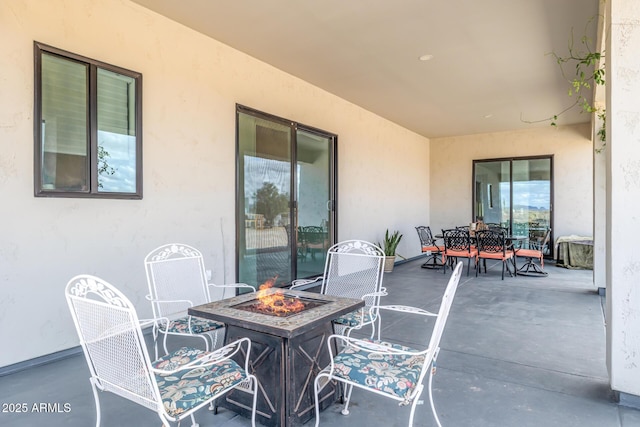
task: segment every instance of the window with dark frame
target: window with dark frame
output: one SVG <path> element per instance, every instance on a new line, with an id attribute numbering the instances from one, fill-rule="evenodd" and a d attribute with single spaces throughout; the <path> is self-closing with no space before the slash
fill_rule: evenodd
<path id="1" fill-rule="evenodd" d="M 142 77 L 140 73 L 118 67 L 35 42 L 34 46 L 35 64 L 35 107 L 34 118 L 35 160 L 34 175 L 35 197 L 71 197 L 142 199 Z"/>

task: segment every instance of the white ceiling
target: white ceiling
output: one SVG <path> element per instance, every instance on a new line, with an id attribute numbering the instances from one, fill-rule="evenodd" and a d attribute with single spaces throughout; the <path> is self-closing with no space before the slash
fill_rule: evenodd
<path id="1" fill-rule="evenodd" d="M 567 55 L 572 32 L 576 47 L 583 51 L 579 41 L 586 34 L 595 47 L 598 0 L 232 0 L 134 0 L 135 2 L 170 18 L 429 138 L 549 126 L 549 122 L 529 123 L 549 118 L 574 103 L 568 96 L 568 85 L 550 52 Z M 590 117 L 575 108 L 559 116 L 558 125 L 588 122 Z M 420 61 L 419 57 L 426 54 L 434 55 L 430 61 Z"/>

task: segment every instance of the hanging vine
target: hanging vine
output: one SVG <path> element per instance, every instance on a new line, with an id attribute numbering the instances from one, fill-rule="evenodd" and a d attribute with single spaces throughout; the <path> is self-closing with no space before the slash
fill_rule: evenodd
<path id="1" fill-rule="evenodd" d="M 606 109 L 595 104 L 594 91 L 595 85 L 605 85 L 604 53 L 591 48 L 592 40 L 585 35 L 580 38 L 580 47 L 576 48 L 572 31 L 568 48 L 568 55 L 561 56 L 554 52 L 550 53 L 555 59 L 561 71 L 562 75 L 569 83 L 568 96 L 575 99 L 574 103 L 562 111 L 548 118 L 536 122 L 549 121 L 552 126 L 557 126 L 558 117 L 577 106 L 585 113 L 594 114 L 601 120 L 601 125 L 597 132 L 597 136 L 603 145 L 595 151 L 601 152 L 606 142 Z M 595 18 L 591 18 L 585 27 L 586 28 L 593 22 Z M 567 71 L 571 65 L 575 69 L 573 73 Z M 525 121 L 530 124 L 535 122 Z"/>

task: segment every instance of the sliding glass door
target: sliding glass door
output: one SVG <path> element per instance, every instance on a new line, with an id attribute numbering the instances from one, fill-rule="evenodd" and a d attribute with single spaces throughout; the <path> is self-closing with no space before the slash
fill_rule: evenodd
<path id="1" fill-rule="evenodd" d="M 323 273 L 326 251 L 335 239 L 335 145 L 336 139 L 334 135 L 240 106 L 237 108 L 237 281 L 257 286 L 272 278 L 278 286 L 288 285 L 294 279 L 316 276 Z"/>
<path id="2" fill-rule="evenodd" d="M 553 229 L 552 223 L 553 197 L 552 190 L 553 186 L 552 175 L 552 156 L 482 160 L 476 160 L 473 164 L 474 173 L 473 218 L 481 219 L 486 223 L 496 223 L 508 229 L 512 234 L 533 237 L 543 236 L 547 228 Z M 552 255 L 553 245 L 549 245 L 549 255 Z"/>

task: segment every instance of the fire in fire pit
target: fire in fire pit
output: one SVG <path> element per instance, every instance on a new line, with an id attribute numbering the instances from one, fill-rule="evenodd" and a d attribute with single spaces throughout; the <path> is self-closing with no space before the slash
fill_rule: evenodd
<path id="1" fill-rule="evenodd" d="M 283 290 L 270 290 L 273 286 L 278 276 L 276 276 L 261 284 L 257 293 L 257 298 L 234 306 L 235 308 L 251 312 L 280 317 L 285 317 L 322 305 L 327 302 L 297 296 L 285 293 Z"/>

